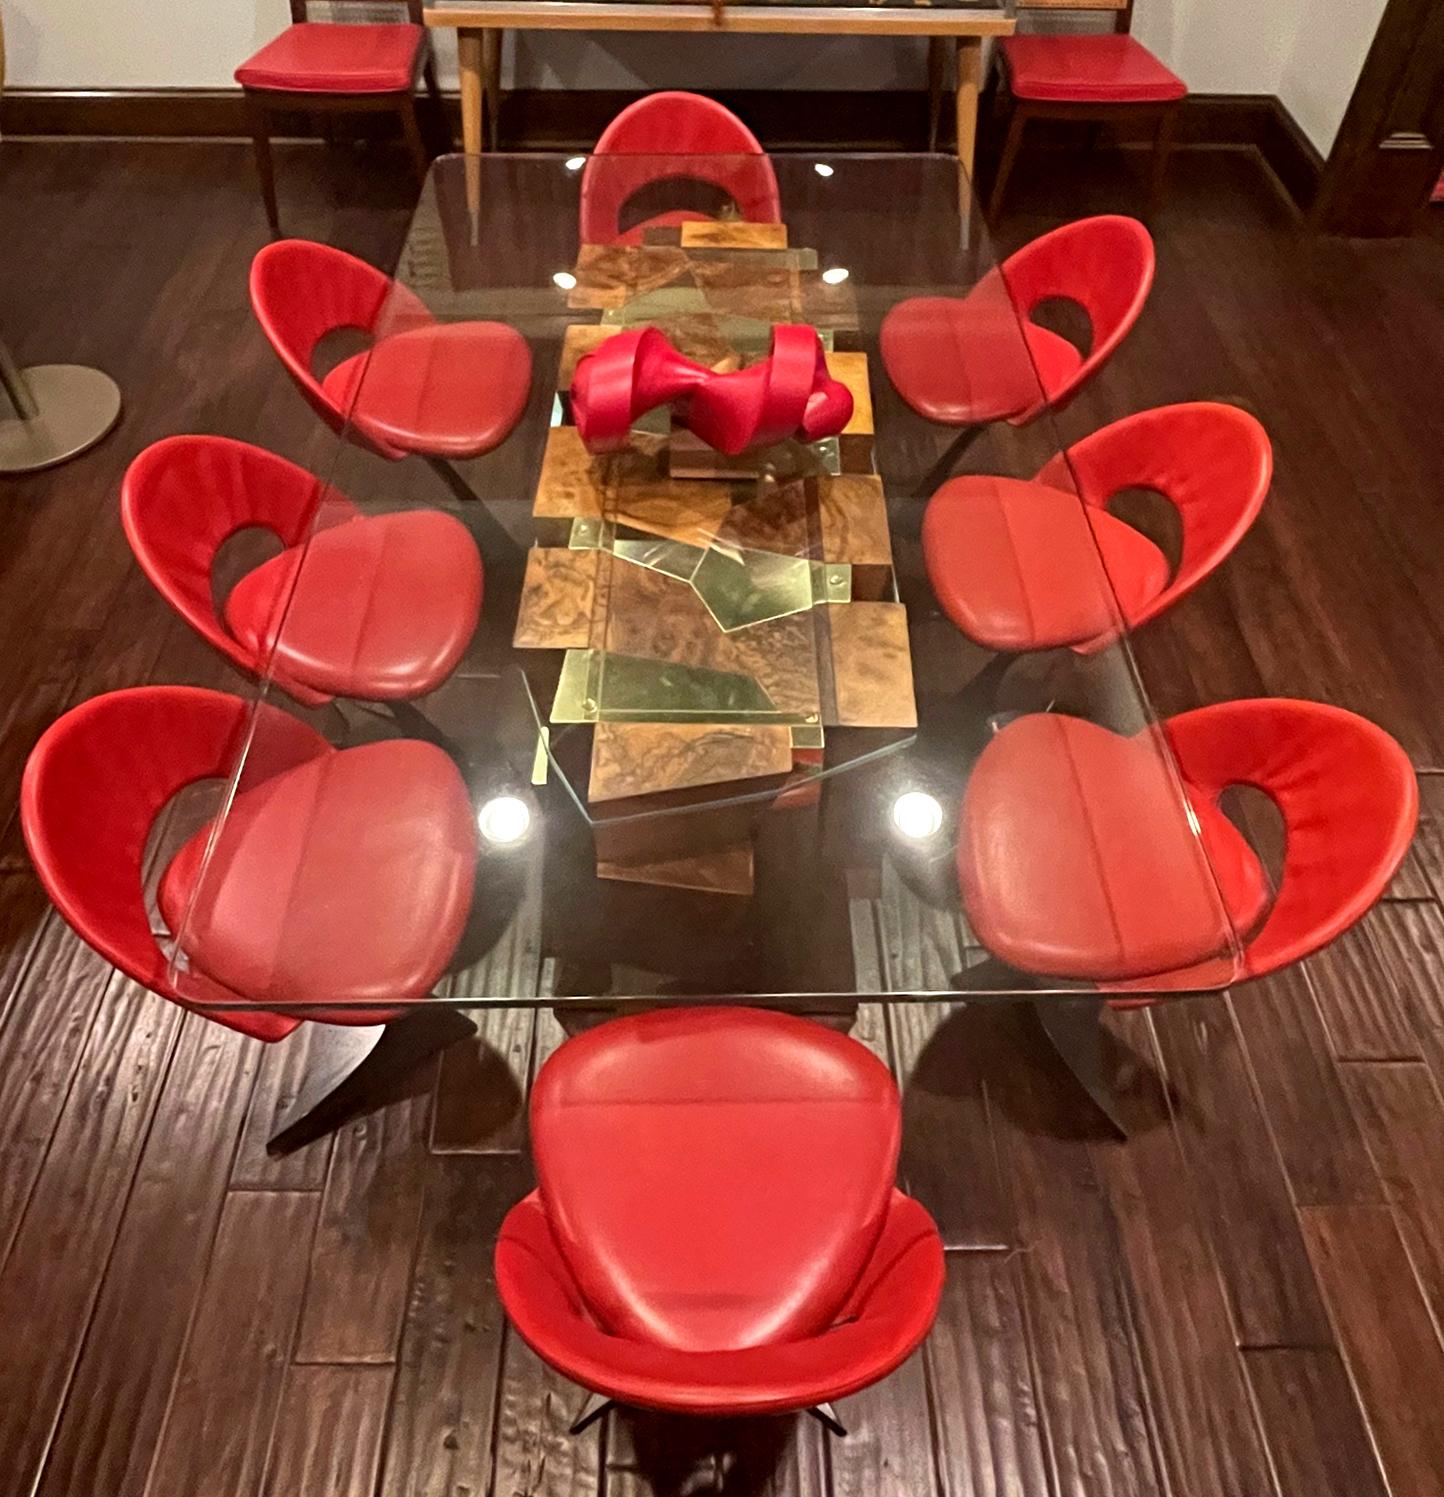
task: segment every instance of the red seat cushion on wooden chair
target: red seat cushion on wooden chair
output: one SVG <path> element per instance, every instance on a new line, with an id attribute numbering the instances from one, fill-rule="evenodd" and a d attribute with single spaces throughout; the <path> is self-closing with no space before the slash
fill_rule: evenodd
<path id="1" fill-rule="evenodd" d="M 462 460 L 491 451 L 511 432 L 525 407 L 531 384 L 532 360 L 526 340 L 510 326 L 486 321 L 425 325 L 378 339 L 371 348 L 340 363 L 322 379 L 321 389 L 341 412 L 349 411 L 352 427 L 385 452 L 413 452 Z"/>
<path id="2" fill-rule="evenodd" d="M 315 693 L 373 700 L 405 700 L 431 692 L 451 675 L 476 630 L 483 592 L 482 561 L 469 531 L 455 517 L 435 510 L 413 510 L 353 518 L 315 533 L 305 545 L 289 548 L 241 579 L 227 598 L 224 615 L 230 629 L 257 661 L 270 659 L 272 673 L 288 690 L 292 682 Z"/>
<path id="3" fill-rule="evenodd" d="M 337 24 L 302 22 L 289 27 L 240 66 L 234 76 L 243 87 L 303 93 L 383 93 L 408 91 L 413 87 L 418 53 L 425 39 L 424 27 L 407 23 L 385 24 Z"/>
<path id="4" fill-rule="evenodd" d="M 1119 615 L 1130 619 L 1169 584 L 1170 568 L 1166 556 L 1149 538 L 1098 506 L 1088 506 L 1075 494 L 1034 482 L 979 475 L 951 479 L 930 499 L 923 520 L 923 549 L 932 590 L 947 616 L 968 638 L 997 651 L 1018 652 L 1072 645 L 1117 633 Z"/>
<path id="5" fill-rule="evenodd" d="M 225 987 L 263 1004 L 397 1003 L 423 998 L 441 976 L 460 938 L 470 906 L 477 849 L 475 818 L 466 786 L 452 760 L 433 744 L 391 740 L 320 755 L 247 789 L 244 777 L 212 855 L 196 901 L 191 903 L 211 829 L 207 826 L 189 840 L 168 866 L 159 887 L 159 906 L 171 930 L 179 932 L 190 966 Z M 307 1016 L 327 1019 L 324 1008 Z"/>
<path id="6" fill-rule="evenodd" d="M 1168 102 L 1186 97 L 1188 86 L 1130 34 L 1085 35 L 1022 34 L 1000 39 L 1012 93 L 1023 100 L 1083 103 L 1128 103 Z"/>
<path id="7" fill-rule="evenodd" d="M 1207 795 L 1187 793 L 1202 845 L 1198 847 L 1163 745 L 1152 732 L 1126 738 L 1085 720 L 1061 714 L 1032 714 L 1009 723 L 989 742 L 974 769 L 964 793 L 958 850 L 959 877 L 969 921 L 988 951 L 1019 970 L 1079 980 L 1111 981 L 1170 971 L 1229 952 L 1235 931 L 1246 932 L 1259 921 L 1269 901 L 1268 876 L 1245 840 Z"/>
<path id="8" fill-rule="evenodd" d="M 532 1137 L 541 1198 L 561 1255 L 597 1323 L 613 1336 L 686 1353 L 723 1353 L 789 1341 L 824 1331 L 855 1289 L 883 1228 L 893 1190 L 900 1135 L 900 1105 L 891 1073 L 863 1046 L 807 1020 L 758 1010 L 699 1007 L 658 1011 L 609 1023 L 564 1044 L 540 1072 L 531 1098 Z"/>

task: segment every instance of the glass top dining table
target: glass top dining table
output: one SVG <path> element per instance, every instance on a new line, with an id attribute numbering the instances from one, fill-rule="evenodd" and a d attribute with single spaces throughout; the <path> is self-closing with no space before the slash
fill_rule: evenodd
<path id="1" fill-rule="evenodd" d="M 368 347 L 351 382 L 351 418 L 320 464 L 307 540 L 293 550 L 269 620 L 270 665 L 255 690 L 228 782 L 217 785 L 170 947 L 176 989 L 199 1004 L 317 1011 L 422 998 L 461 1005 L 729 996 L 770 1002 L 1223 988 L 1240 973 L 1240 948 L 1194 808 L 1140 682 L 1109 575 L 1088 530 L 1087 505 L 1043 401 L 1026 318 L 1013 303 L 969 187 L 946 156 L 801 154 L 771 157 L 780 222 L 749 221 L 750 186 L 767 158 L 497 156 L 440 158 L 430 172 L 369 340 L 321 346 L 321 367 Z M 686 401 L 638 406 L 624 442 L 593 453 L 581 439 L 572 388 L 579 363 L 627 332 L 658 328 L 682 357 L 721 377 L 764 359 L 777 324 L 816 328 L 828 375 L 851 393 L 851 414 L 838 434 L 809 442 L 799 435 L 726 457 L 686 429 Z M 957 549 L 953 587 L 1008 592 L 1025 575 L 1087 627 L 1085 644 L 997 650 L 971 639 L 940 606 L 922 543 L 927 502 L 945 480 L 984 506 L 1002 485 L 1042 487 L 1063 545 L 997 528 L 988 548 Z M 1002 417 L 952 429 L 922 418 L 898 395 L 884 366 L 880 329 L 889 311 L 920 298 L 968 298 L 974 339 L 956 357 Z M 1166 953 L 1159 976 L 1025 969 L 998 933 L 1021 919 L 1066 954 L 1080 924 L 1107 919 L 1118 868 L 1156 890 Z M 459 390 L 439 331 L 473 324 L 465 357 L 495 361 L 497 391 L 517 389 L 511 430 L 479 458 L 388 451 L 398 411 L 452 410 Z M 412 628 L 426 689 L 381 685 L 364 701 L 298 687 L 306 660 L 370 648 L 364 631 Z M 1109 748 L 1105 774 L 1002 751 L 1066 718 L 1083 720 Z M 1047 849 L 1054 836 L 1097 847 L 1097 873 Z M 335 539 L 360 524 L 379 538 L 336 565 Z"/>

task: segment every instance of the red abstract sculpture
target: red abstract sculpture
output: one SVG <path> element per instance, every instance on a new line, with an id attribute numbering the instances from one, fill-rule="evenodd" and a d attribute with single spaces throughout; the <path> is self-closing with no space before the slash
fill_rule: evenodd
<path id="1" fill-rule="evenodd" d="M 731 457 L 796 436 L 809 443 L 841 432 L 853 415 L 853 399 L 847 387 L 829 375 L 820 338 L 811 326 L 786 324 L 773 326 L 771 356 L 741 370 L 721 375 L 682 355 L 656 327 L 614 336 L 577 363 L 571 390 L 572 413 L 585 447 L 595 454 L 625 447 L 633 421 L 659 405 L 670 405 L 678 419 L 711 447 Z"/>

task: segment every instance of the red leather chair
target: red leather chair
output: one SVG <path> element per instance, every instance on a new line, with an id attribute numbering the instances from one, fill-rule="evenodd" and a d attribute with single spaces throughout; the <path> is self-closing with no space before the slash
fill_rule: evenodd
<path id="1" fill-rule="evenodd" d="M 440 323 L 411 291 L 355 257 L 323 244 L 289 239 L 264 247 L 254 259 L 250 276 L 250 302 L 263 331 L 305 398 L 327 424 L 390 460 L 412 453 L 445 460 L 472 458 L 493 450 L 509 434 L 525 409 L 533 367 L 527 343 L 511 326 L 490 322 Z M 326 334 L 349 328 L 374 337 L 370 348 L 341 362 L 319 379 L 314 372 L 316 349 Z"/>
<path id="2" fill-rule="evenodd" d="M 1418 788 L 1408 757 L 1394 739 L 1367 720 L 1337 707 L 1287 698 L 1226 702 L 1175 716 L 1163 725 L 1209 865 L 1183 855 L 1191 832 L 1167 764 L 1150 732 L 1128 739 L 1092 723 L 1055 713 L 1016 718 L 992 739 L 977 762 L 964 794 L 957 855 L 964 905 L 977 936 L 995 957 L 1024 972 L 1163 992 L 1218 985 L 1232 975 L 1219 963 L 1230 945 L 1228 924 L 1244 939 L 1242 977 L 1255 978 L 1303 959 L 1347 930 L 1381 897 L 1407 851 L 1417 822 Z M 1253 849 L 1219 806 L 1225 789 L 1248 785 L 1271 797 L 1285 825 L 1283 866 L 1276 892 Z M 1230 918 L 1227 924 L 1208 887 L 1214 879 Z"/>
<path id="3" fill-rule="evenodd" d="M 297 700 L 313 707 L 343 696 L 375 701 L 405 700 L 430 693 L 451 675 L 476 630 L 483 593 L 482 561 L 467 527 L 446 513 L 419 508 L 367 517 L 304 470 L 264 449 L 227 438 L 197 435 L 166 438 L 143 451 L 126 472 L 121 495 L 122 521 L 133 552 L 157 590 L 206 641 L 244 672 L 270 676 Z M 217 614 L 211 579 L 216 558 L 227 539 L 252 526 L 272 531 L 287 549 L 240 579 Z"/>
<path id="4" fill-rule="evenodd" d="M 170 932 L 180 938 L 189 971 L 178 989 L 152 928 L 142 887 L 147 840 L 163 809 L 186 785 L 228 775 L 250 723 L 250 705 L 233 696 L 183 685 L 120 690 L 85 702 L 50 725 L 27 761 L 21 789 L 21 822 L 32 860 L 51 899 L 78 935 L 138 984 L 257 1039 L 279 1041 L 302 1021 L 275 1006 L 305 1003 L 309 1019 L 369 1026 L 397 1017 L 434 987 L 458 943 L 470 905 L 478 837 L 467 789 L 451 759 L 431 744 L 395 739 L 337 751 L 309 727 L 273 708 L 261 706 L 240 791 L 232 805 L 199 902 L 191 898 L 212 829 L 207 825 L 183 846 L 161 876 L 157 903 Z M 210 1009 L 207 999 L 239 1006 Z"/>
<path id="5" fill-rule="evenodd" d="M 1133 630 L 1174 604 L 1220 566 L 1252 525 L 1269 490 L 1273 453 L 1265 430 L 1253 416 L 1235 407 L 1202 401 L 1141 412 L 1101 429 L 1050 461 L 1031 482 L 984 476 L 962 476 L 945 483 L 928 503 L 922 527 L 924 555 L 935 597 L 952 622 L 975 642 L 1011 654 L 1061 646 L 1091 653 L 1117 637 L 1120 621 Z M 1154 490 L 1178 510 L 1183 536 L 1176 571 L 1157 544 L 1107 510 L 1110 501 L 1129 489 Z"/>
<path id="6" fill-rule="evenodd" d="M 269 131 L 269 112 L 306 110 L 328 114 L 384 112 L 397 114 L 420 182 L 424 183 L 429 161 L 416 114 L 414 89 L 418 74 L 423 74 L 436 117 L 444 119 L 435 68 L 422 18 L 421 0 L 407 0 L 408 22 L 386 24 L 333 24 L 308 22 L 307 0 L 290 0 L 293 24 L 239 67 L 234 76 L 244 91 L 268 222 L 274 236 L 280 231 Z M 366 0 L 330 0 L 333 7 L 364 4 Z"/>
<path id="7" fill-rule="evenodd" d="M 1180 106 L 1188 91 L 1185 82 L 1127 32 L 1132 1 L 1122 10 L 1115 10 L 1119 34 L 1020 34 L 1001 39 L 996 56 L 1013 101 L 1009 130 L 989 201 L 989 218 L 998 216 L 1027 125 L 1033 119 L 1057 119 L 1099 124 L 1129 119 L 1155 123 L 1155 141 L 1149 212 L 1160 206 L 1171 145 Z M 1080 0 L 1070 8 L 1093 9 L 1102 7 Z"/>
<path id="8" fill-rule="evenodd" d="M 666 210 L 624 230 L 620 219 L 628 200 L 659 179 L 659 161 L 626 162 L 627 156 L 676 157 L 662 178 L 704 182 L 720 190 L 733 201 L 743 222 L 781 223 L 780 199 L 773 166 L 754 135 L 737 117 L 716 101 L 693 93 L 666 90 L 646 97 L 623 109 L 603 133 L 582 171 L 580 215 L 581 240 L 588 244 L 639 244 L 646 229 L 710 219 L 712 215 L 691 209 Z"/>
<path id="9" fill-rule="evenodd" d="M 901 1108 L 887 1068 L 858 1043 L 800 1018 L 748 1009 L 693 1007 L 657 1011 L 611 1022 L 564 1044 L 544 1066 L 533 1090 L 530 1121 L 539 1188 L 509 1212 L 495 1251 L 498 1290 L 514 1326 L 540 1357 L 593 1393 L 578 1428 L 611 1401 L 696 1415 L 766 1414 L 809 1409 L 837 1428 L 829 1402 L 886 1376 L 921 1343 L 936 1313 L 944 1275 L 940 1238 L 927 1212 L 895 1188 Z"/>
<path id="10" fill-rule="evenodd" d="M 1061 407 L 1110 358 L 1140 315 L 1154 280 L 1155 251 L 1148 229 L 1132 218 L 1102 215 L 1068 224 L 1029 243 L 988 274 L 965 297 L 915 297 L 896 304 L 885 316 L 879 334 L 884 365 L 898 393 L 920 416 L 943 425 L 969 427 L 1000 419 L 1023 425 L 1047 409 Z M 1068 299 L 1085 310 L 1091 325 L 1091 341 L 1086 355 L 1064 338 L 1032 320 L 1043 302 Z"/>

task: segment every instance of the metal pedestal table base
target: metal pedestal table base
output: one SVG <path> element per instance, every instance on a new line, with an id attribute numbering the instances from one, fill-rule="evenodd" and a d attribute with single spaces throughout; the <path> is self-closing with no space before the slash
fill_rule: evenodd
<path id="1" fill-rule="evenodd" d="M 19 391 L 0 390 L 0 474 L 27 473 L 59 464 L 97 444 L 115 425 L 121 412 L 121 394 L 115 382 L 106 374 L 82 365 L 38 365 L 20 372 Z M 25 413 L 26 394 L 33 413 Z"/>

